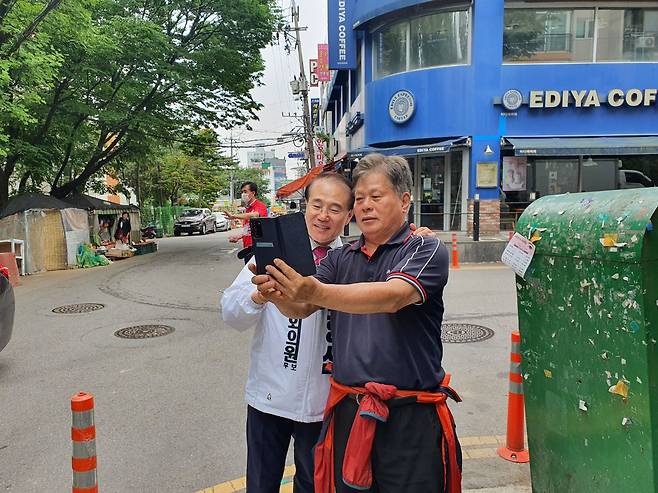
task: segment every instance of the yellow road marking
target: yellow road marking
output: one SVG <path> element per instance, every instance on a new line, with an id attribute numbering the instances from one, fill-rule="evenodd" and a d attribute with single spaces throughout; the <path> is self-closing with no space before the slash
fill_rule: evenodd
<path id="1" fill-rule="evenodd" d="M 504 445 L 507 438 L 503 435 L 493 435 L 489 436 L 483 436 L 459 437 L 462 449 L 463 460 L 472 460 L 497 458 L 497 448 Z M 246 487 L 246 477 L 241 477 L 236 479 L 224 482 L 214 486 L 201 490 L 195 493 L 238 493 L 244 491 Z M 279 493 L 292 493 L 293 489 L 293 484 L 292 479 L 295 473 L 295 465 L 288 465 L 284 471 L 284 480 Z"/>

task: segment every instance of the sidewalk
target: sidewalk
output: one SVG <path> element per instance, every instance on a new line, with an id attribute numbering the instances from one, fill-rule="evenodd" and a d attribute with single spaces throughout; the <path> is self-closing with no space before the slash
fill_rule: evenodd
<path id="1" fill-rule="evenodd" d="M 461 437 L 463 462 L 463 493 L 531 493 L 529 468 L 529 464 L 514 464 L 501 459 L 497 454 L 496 450 L 505 443 L 505 436 Z M 195 493 L 246 493 L 246 477 L 241 477 L 201 490 Z M 293 493 L 293 484 L 292 480 L 295 472 L 295 465 L 289 465 L 285 470 L 280 493 Z M 478 488 L 483 483 L 494 487 Z"/>

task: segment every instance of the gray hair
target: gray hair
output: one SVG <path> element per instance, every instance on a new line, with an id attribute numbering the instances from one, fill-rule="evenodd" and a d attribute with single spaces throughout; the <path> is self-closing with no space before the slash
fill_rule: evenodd
<path id="1" fill-rule="evenodd" d="M 386 176 L 400 197 L 405 193 L 411 193 L 413 185 L 413 179 L 411 170 L 406 159 L 396 156 L 386 156 L 374 153 L 366 156 L 359 161 L 353 172 L 353 185 L 355 188 L 359 180 L 371 172 L 380 172 Z"/>

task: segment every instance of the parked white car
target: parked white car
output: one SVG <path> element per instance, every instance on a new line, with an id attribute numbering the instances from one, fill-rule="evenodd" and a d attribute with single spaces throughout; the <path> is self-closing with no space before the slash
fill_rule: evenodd
<path id="1" fill-rule="evenodd" d="M 230 229 L 230 225 L 229 221 L 226 217 L 222 212 L 214 212 L 215 220 L 216 218 L 216 223 L 217 231 L 227 231 Z"/>

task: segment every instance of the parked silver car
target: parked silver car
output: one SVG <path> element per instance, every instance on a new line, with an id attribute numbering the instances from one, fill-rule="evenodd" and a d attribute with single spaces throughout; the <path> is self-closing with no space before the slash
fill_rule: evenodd
<path id="1" fill-rule="evenodd" d="M 0 351 L 2 351 L 10 341 L 12 333 L 14 321 L 15 301 L 13 289 L 9 281 L 4 275 L 0 275 Z"/>
<path id="2" fill-rule="evenodd" d="M 216 221 L 217 231 L 228 231 L 230 228 L 230 223 L 226 216 L 221 212 L 215 212 L 212 214 L 214 214 Z"/>
<path id="3" fill-rule="evenodd" d="M 188 209 L 182 212 L 174 225 L 174 235 L 179 236 L 183 233 L 191 234 L 194 232 L 198 232 L 203 235 L 209 232 L 217 232 L 215 215 L 208 209 L 195 208 L 193 209 Z"/>

